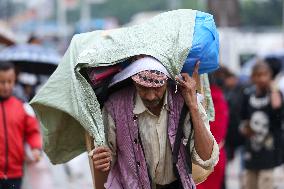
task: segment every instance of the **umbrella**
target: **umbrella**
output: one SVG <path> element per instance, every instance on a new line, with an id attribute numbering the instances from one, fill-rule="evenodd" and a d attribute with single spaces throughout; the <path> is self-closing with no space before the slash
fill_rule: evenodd
<path id="1" fill-rule="evenodd" d="M 49 75 L 53 73 L 57 66 L 59 62 L 61 57 L 60 56 L 55 50 L 38 45 L 32 44 L 23 44 L 19 45 L 15 45 L 7 48 L 0 52 L 0 61 L 10 61 L 14 63 L 22 72 L 27 72 L 36 74 L 40 74 Z"/>

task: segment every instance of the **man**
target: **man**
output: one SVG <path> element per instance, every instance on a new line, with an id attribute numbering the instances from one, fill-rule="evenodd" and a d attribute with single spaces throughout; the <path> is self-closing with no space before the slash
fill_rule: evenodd
<path id="1" fill-rule="evenodd" d="M 107 133 L 108 147 L 97 147 L 94 151 L 93 157 L 95 168 L 102 171 L 110 171 L 105 188 L 125 188 L 129 189 L 136 188 L 195 188 L 191 173 L 191 159 L 196 163 L 207 169 L 212 169 L 218 160 L 218 146 L 210 131 L 207 117 L 202 105 L 197 101 L 196 86 L 196 79 L 198 75 L 198 71 L 199 63 L 197 63 L 192 78 L 187 74 L 182 74 L 183 79 L 176 77 L 180 90 L 176 94 L 171 83 L 169 74 L 163 65 L 154 58 L 146 56 L 135 61 L 122 71 L 114 76 L 111 86 L 131 78 L 134 86 L 128 86 L 110 96 L 103 109 L 103 116 Z M 188 113 L 184 114 L 185 118 L 182 128 L 178 129 L 182 109 L 186 111 L 186 106 L 188 109 Z M 190 131 L 194 130 L 194 134 Z"/>
<path id="2" fill-rule="evenodd" d="M 23 173 L 23 165 L 25 158 L 24 147 L 24 143 L 27 142 L 30 146 L 32 150 L 29 158 L 31 162 L 36 162 L 40 159 L 42 146 L 41 142 L 41 138 L 36 118 L 32 109 L 28 104 L 22 102 L 13 96 L 12 97 L 12 92 L 15 85 L 16 76 L 15 71 L 13 64 L 6 62 L 0 62 L 0 132 L 0 189 L 20 189 Z"/>

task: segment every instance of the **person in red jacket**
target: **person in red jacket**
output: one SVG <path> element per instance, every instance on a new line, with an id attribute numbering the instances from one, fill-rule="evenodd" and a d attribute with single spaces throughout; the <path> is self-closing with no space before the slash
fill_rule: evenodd
<path id="1" fill-rule="evenodd" d="M 197 189 L 221 189 L 223 186 L 224 182 L 226 162 L 227 158 L 226 157 L 226 153 L 224 147 L 227 130 L 228 124 L 229 115 L 229 111 L 227 103 L 223 94 L 223 92 L 216 77 L 215 78 L 215 74 L 211 74 L 213 75 L 209 75 L 210 83 L 210 88 L 215 111 L 215 121 L 211 122 L 210 123 L 210 129 L 219 146 L 220 153 L 219 156 L 219 160 L 217 164 L 214 169 L 214 172 L 211 173 L 207 179 L 207 180 L 197 186 Z"/>
<path id="2" fill-rule="evenodd" d="M 6 62 L 0 62 L 0 189 L 20 189 L 23 173 L 23 166 L 25 158 L 24 143 L 28 143 L 31 148 L 31 158 L 33 162 L 37 162 L 40 158 L 41 154 L 42 142 L 38 124 L 32 109 L 28 104 L 22 102 L 12 95 L 13 90 L 16 78 L 15 69 L 12 63 Z"/>

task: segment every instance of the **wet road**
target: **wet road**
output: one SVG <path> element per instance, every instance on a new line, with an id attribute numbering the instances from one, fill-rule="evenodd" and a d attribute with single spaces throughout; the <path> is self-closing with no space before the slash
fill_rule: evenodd
<path id="1" fill-rule="evenodd" d="M 91 175 L 88 162 L 87 154 L 84 154 L 71 161 L 67 164 L 61 165 L 52 165 L 48 162 L 47 158 L 38 165 L 33 167 L 29 167 L 24 181 L 24 185 L 23 189 L 92 189 L 92 182 Z M 241 176 L 240 157 L 238 154 L 235 159 L 227 165 L 227 182 L 226 180 L 227 189 L 240 189 L 240 178 Z M 284 166 L 283 166 L 276 169 L 275 171 L 276 189 L 284 189 Z"/>

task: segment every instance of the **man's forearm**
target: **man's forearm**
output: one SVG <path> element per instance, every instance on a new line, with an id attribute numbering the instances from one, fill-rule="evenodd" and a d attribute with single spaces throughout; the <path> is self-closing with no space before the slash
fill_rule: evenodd
<path id="1" fill-rule="evenodd" d="M 209 133 L 207 129 L 204 125 L 203 121 L 199 112 L 198 106 L 197 104 L 195 105 L 190 105 L 189 108 L 192 121 L 193 125 L 194 133 L 194 139 L 195 149 L 197 153 L 203 161 L 210 159 L 212 153 L 213 147 L 213 141 L 212 137 Z"/>

